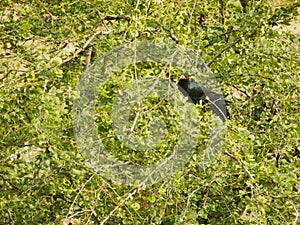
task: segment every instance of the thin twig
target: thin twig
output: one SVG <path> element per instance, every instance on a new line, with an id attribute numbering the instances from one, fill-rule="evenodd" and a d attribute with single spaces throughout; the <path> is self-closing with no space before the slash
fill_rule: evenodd
<path id="1" fill-rule="evenodd" d="M 255 180 L 254 176 L 252 175 L 244 163 L 235 157 L 235 156 L 228 152 L 223 153 L 236 161 L 241 165 L 244 170 L 252 180 Z"/>
<path id="2" fill-rule="evenodd" d="M 99 223 L 100 225 L 101 221 L 94 209 L 94 207 L 90 206 L 90 209 L 92 214 L 97 221 L 98 225 Z"/>
<path id="3" fill-rule="evenodd" d="M 32 72 L 29 70 L 21 70 L 15 69 L 11 69 L 1 78 L 0 79 L 0 83 L 4 81 L 3 80 L 7 77 L 8 77 L 11 72 L 24 72 L 22 73 Z"/>
<path id="4" fill-rule="evenodd" d="M 194 190 L 194 191 L 189 194 L 186 205 L 184 212 L 181 217 L 184 218 L 185 218 L 187 211 L 190 201 L 191 197 L 198 191 L 203 187 L 200 187 Z"/>
<path id="5" fill-rule="evenodd" d="M 231 86 L 237 90 L 245 95 L 249 98 L 250 98 L 250 96 L 246 91 L 239 88 L 235 85 L 231 84 L 227 83 L 229 82 L 224 82 L 226 85 Z"/>
<path id="6" fill-rule="evenodd" d="M 225 4 L 223 0 L 219 0 L 220 5 L 220 9 L 219 9 L 221 16 L 221 22 L 224 26 L 225 22 L 225 18 L 224 14 Z"/>
<path id="7" fill-rule="evenodd" d="M 0 177 L 4 180 L 2 181 L 6 182 L 11 186 L 19 191 L 20 194 L 21 192 L 22 194 L 23 190 L 16 186 L 2 174 L 0 174 Z"/>
<path id="8" fill-rule="evenodd" d="M 110 21 L 113 20 L 123 20 L 130 21 L 130 17 L 123 15 L 108 15 L 104 17 L 104 20 Z"/>
<path id="9" fill-rule="evenodd" d="M 109 35 L 112 31 L 113 30 L 109 30 L 107 31 L 98 31 L 90 35 L 89 39 L 86 42 L 82 47 L 77 50 L 74 54 L 63 61 L 62 64 L 64 64 L 70 61 L 75 58 L 89 46 L 96 36 L 101 35 Z"/>
<path id="10" fill-rule="evenodd" d="M 275 58 L 279 58 L 289 61 L 293 61 L 293 59 L 292 58 L 288 58 L 278 54 L 276 55 L 271 53 L 267 53 L 265 52 L 262 54 L 266 55 L 271 56 Z"/>
<path id="11" fill-rule="evenodd" d="M 100 224 L 100 225 L 104 225 L 118 209 L 129 199 L 136 193 L 138 189 L 136 188 L 132 190 L 126 198 L 121 201 L 122 202 L 118 204 L 109 214 Z"/>
<path id="12" fill-rule="evenodd" d="M 232 43 L 228 45 L 224 48 L 217 54 L 215 55 L 213 59 L 209 62 L 208 62 L 207 66 L 209 67 L 211 64 L 215 62 L 218 57 L 219 57 L 227 50 L 242 40 L 242 38 L 239 38 Z"/>
<path id="13" fill-rule="evenodd" d="M 282 195 L 276 196 L 277 195 L 268 194 L 268 196 L 270 196 L 272 198 L 276 199 L 291 198 L 299 198 L 300 196 L 300 195 L 287 195 L 283 196 L 285 195 L 280 196 Z"/>
<path id="14" fill-rule="evenodd" d="M 169 162 L 169 160 L 173 158 L 176 153 L 176 152 L 175 148 L 174 150 L 171 156 L 170 156 L 165 160 L 156 166 L 155 170 L 154 170 L 150 173 L 148 175 L 143 181 L 139 183 L 138 187 L 133 189 L 128 195 L 128 196 L 119 203 L 109 214 L 100 224 L 100 225 L 104 225 L 120 207 L 122 207 L 128 199 L 132 198 L 135 194 L 139 188 L 143 187 L 150 178 L 157 170 L 159 168 L 163 166 L 167 163 Z"/>
<path id="15" fill-rule="evenodd" d="M 170 37 L 171 39 L 177 43 L 178 43 L 179 40 L 178 37 L 171 33 L 171 31 L 165 28 L 163 28 L 167 33 Z"/>
<path id="16" fill-rule="evenodd" d="M 276 80 L 270 77 L 268 77 L 258 74 L 235 74 L 228 76 L 231 77 L 242 76 L 257 77 L 262 78 L 268 80 L 273 81 L 271 82 L 276 82 Z"/>
<path id="17" fill-rule="evenodd" d="M 294 211 L 295 209 L 295 219 L 293 223 L 293 225 L 294 225 L 298 224 L 299 214 L 299 213 L 296 207 L 295 206 L 294 204 L 293 207 Z"/>
<path id="18" fill-rule="evenodd" d="M 234 32 L 238 32 L 240 30 L 229 29 L 231 30 L 227 31 L 226 32 L 219 35 L 214 39 L 219 38 L 223 36 L 227 37 L 227 35 Z M 204 49 L 212 45 L 213 44 L 215 43 L 213 41 L 209 41 L 208 44 L 203 47 Z"/>
<path id="19" fill-rule="evenodd" d="M 69 214 L 70 216 L 72 210 L 73 210 L 74 205 L 77 200 L 78 197 L 82 192 L 87 184 L 91 181 L 94 176 L 94 173 L 82 186 L 76 195 L 70 207 L 68 212 L 67 217 L 69 217 Z"/>
<path id="20" fill-rule="evenodd" d="M 85 69 L 88 69 L 90 67 L 93 50 L 93 47 L 92 46 L 88 49 L 87 56 L 85 62 L 86 62 L 85 65 Z"/>
<path id="21" fill-rule="evenodd" d="M 192 21 L 194 10 L 195 12 L 195 8 L 196 6 L 197 0 L 194 0 L 192 11 L 190 14 L 190 19 L 189 20 L 188 27 L 190 27 Z"/>
<path id="22" fill-rule="evenodd" d="M 129 137 L 130 137 L 133 132 L 136 125 L 138 119 L 141 111 L 140 110 L 140 109 L 139 110 L 136 114 L 134 121 L 131 127 Z M 139 109 L 140 107 L 140 103 L 139 105 Z"/>

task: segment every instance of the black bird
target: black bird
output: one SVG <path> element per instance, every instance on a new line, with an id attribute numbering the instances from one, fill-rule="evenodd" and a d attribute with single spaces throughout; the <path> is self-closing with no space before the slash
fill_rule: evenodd
<path id="1" fill-rule="evenodd" d="M 209 103 L 209 105 L 212 111 L 224 122 L 225 122 L 226 118 L 229 118 L 229 113 L 226 107 L 226 106 L 231 104 L 231 102 L 224 99 L 224 95 L 216 93 L 209 90 L 205 87 L 190 79 L 189 79 L 191 75 L 182 75 L 178 83 L 179 90 L 184 96 L 188 97 L 189 101 L 195 104 L 199 103 L 201 100 L 206 103 Z"/>

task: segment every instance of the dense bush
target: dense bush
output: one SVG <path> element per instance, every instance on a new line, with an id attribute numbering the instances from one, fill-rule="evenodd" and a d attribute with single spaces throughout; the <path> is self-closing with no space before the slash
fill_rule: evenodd
<path id="1" fill-rule="evenodd" d="M 0 148 L 0 224 L 295 224 L 299 224 L 300 194 L 299 170 L 300 162 L 300 130 L 299 113 L 300 71 L 299 38 L 284 29 L 286 25 L 300 17 L 297 11 L 298 3 L 291 1 L 277 7 L 269 5 L 269 1 L 249 1 L 248 6 L 243 9 L 238 1 L 193 1 L 189 0 L 119 1 L 97 1 L 93 0 L 79 1 L 24 1 L 2 0 L 0 4 Z M 117 185 L 88 166 L 75 141 L 72 124 L 72 107 L 77 85 L 87 69 L 97 58 L 123 44 L 145 40 L 172 42 L 192 49 L 207 62 L 227 97 L 234 104 L 229 107 L 231 118 L 227 124 L 221 152 L 206 170 L 199 170 L 201 154 L 197 151 L 186 166 L 170 179 L 148 186 L 137 183 L 133 186 Z M 153 151 L 142 154 L 122 145 L 113 135 L 110 115 L 113 100 L 122 86 L 133 79 L 130 75 L 135 69 L 140 77 L 154 77 L 161 72 L 166 79 L 169 75 L 158 66 L 150 63 L 127 68 L 119 72 L 110 80 L 106 82 L 100 97 L 95 120 L 98 133 L 107 139 L 104 145 L 121 159 L 130 162 L 145 164 L 160 160 L 170 154 L 169 148 L 176 140 L 177 129 L 172 121 L 178 118 L 167 102 L 157 99 L 152 99 L 171 132 L 167 137 L 166 143 L 161 144 L 158 152 Z M 139 129 L 146 134 L 148 130 L 147 124 L 140 121 Z M 145 104 L 145 119 L 148 115 L 150 105 Z M 175 67 L 173 74 L 181 73 Z M 202 137 L 207 138 L 205 131 Z"/>

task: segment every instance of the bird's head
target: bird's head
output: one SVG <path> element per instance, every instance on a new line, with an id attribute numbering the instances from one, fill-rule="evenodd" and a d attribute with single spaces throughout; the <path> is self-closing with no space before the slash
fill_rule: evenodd
<path id="1" fill-rule="evenodd" d="M 194 76 L 193 74 L 185 73 L 181 75 L 180 78 L 181 79 L 188 79 Z"/>

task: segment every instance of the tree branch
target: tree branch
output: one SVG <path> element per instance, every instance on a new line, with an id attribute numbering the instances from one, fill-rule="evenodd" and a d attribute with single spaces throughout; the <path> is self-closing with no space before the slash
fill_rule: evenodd
<path id="1" fill-rule="evenodd" d="M 293 207 L 293 208 L 295 212 L 295 219 L 293 223 L 293 225 L 294 225 L 298 224 L 299 214 L 299 212 L 295 206 L 294 204 Z"/>
<path id="2" fill-rule="evenodd" d="M 210 62 L 208 62 L 207 66 L 209 67 L 211 64 L 215 62 L 217 58 L 218 58 L 227 50 L 242 40 L 242 38 L 239 38 L 237 39 L 232 43 L 228 45 L 224 48 L 217 54 L 216 54 Z"/>
<path id="3" fill-rule="evenodd" d="M 104 17 L 104 20 L 110 21 L 113 20 L 123 20 L 130 21 L 130 17 L 123 15 L 108 15 Z"/>
<path id="4" fill-rule="evenodd" d="M 74 54 L 63 61 L 62 64 L 64 64 L 70 61 L 75 58 L 89 46 L 96 36 L 101 35 L 109 35 L 112 31 L 113 30 L 109 30 L 107 31 L 98 31 L 90 35 L 89 39 L 88 39 L 82 47 L 77 50 Z"/>
<path id="5" fill-rule="evenodd" d="M 236 161 L 241 165 L 244 170 L 252 180 L 255 180 L 254 176 L 252 175 L 244 163 L 235 157 L 231 153 L 227 152 L 223 153 Z"/>
<path id="6" fill-rule="evenodd" d="M 136 188 L 134 188 L 128 195 L 128 196 L 119 203 L 109 214 L 100 224 L 100 225 L 104 225 L 115 212 L 129 199 L 136 193 L 138 189 Z"/>
<path id="7" fill-rule="evenodd" d="M 272 198 L 277 199 L 292 198 L 299 198 L 300 196 L 300 195 L 287 195 L 283 196 L 285 195 L 282 196 L 278 195 L 280 196 L 272 195 L 273 194 L 268 194 L 268 196 L 270 196 Z"/>
<path id="8" fill-rule="evenodd" d="M 14 69 L 10 69 L 4 76 L 0 78 L 0 83 L 2 83 L 4 79 L 8 77 L 11 72 L 21 72 L 25 73 L 28 72 L 32 72 L 29 70 L 22 70 Z"/>

